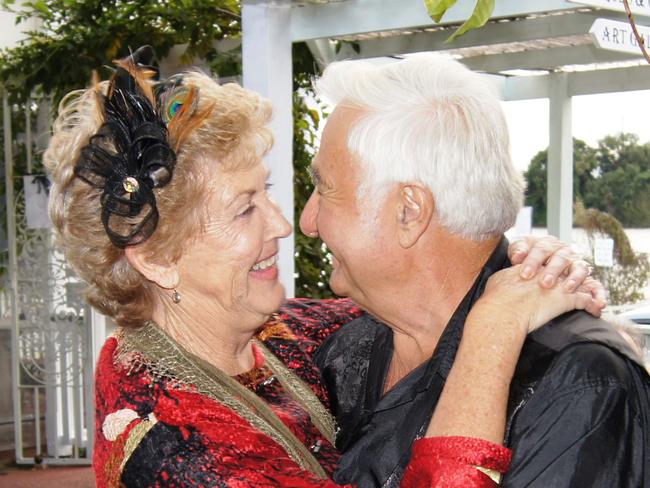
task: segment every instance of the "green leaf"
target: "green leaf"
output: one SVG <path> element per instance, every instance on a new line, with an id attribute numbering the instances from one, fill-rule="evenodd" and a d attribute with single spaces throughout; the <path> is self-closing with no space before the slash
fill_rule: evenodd
<path id="1" fill-rule="evenodd" d="M 455 4 L 457 0 L 424 0 L 425 8 L 426 6 L 429 16 L 436 22 L 440 22 L 443 16 L 449 8 Z"/>
<path id="2" fill-rule="evenodd" d="M 445 42 L 447 43 L 451 42 L 458 37 L 464 34 L 470 30 L 478 28 L 484 25 L 489 19 L 495 7 L 495 0 L 478 0 L 474 10 L 470 18 L 461 25 Z"/>
<path id="3" fill-rule="evenodd" d="M 35 9 L 46 15 L 50 15 L 50 10 L 44 1 L 41 0 L 37 0 L 39 1 L 34 2 L 32 6 Z"/>
<path id="4" fill-rule="evenodd" d="M 320 120 L 320 117 L 319 112 L 313 109 L 309 109 L 307 113 L 309 114 L 311 118 L 313 123 L 317 126 L 319 124 Z"/>

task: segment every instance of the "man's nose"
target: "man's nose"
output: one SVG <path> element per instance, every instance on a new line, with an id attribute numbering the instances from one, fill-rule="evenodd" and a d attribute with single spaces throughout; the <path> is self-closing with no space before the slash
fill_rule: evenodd
<path id="1" fill-rule="evenodd" d="M 312 193 L 305 206 L 302 211 L 299 224 L 301 230 L 306 236 L 313 237 L 318 237 L 318 230 L 316 220 L 319 202 L 318 203 L 319 196 L 316 188 Z"/>

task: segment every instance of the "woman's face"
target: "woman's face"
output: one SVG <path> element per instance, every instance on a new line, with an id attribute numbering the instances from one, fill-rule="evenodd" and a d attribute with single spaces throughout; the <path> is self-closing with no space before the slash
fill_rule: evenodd
<path id="1" fill-rule="evenodd" d="M 267 191 L 268 171 L 264 164 L 260 163 L 247 170 L 223 171 L 219 169 L 210 170 L 213 181 L 206 202 L 206 224 L 204 230 L 186 246 L 178 263 L 179 281 L 178 290 L 182 296 L 183 305 L 200 307 L 205 311 L 218 309 L 217 314 L 225 313 L 230 317 L 258 317 L 262 320 L 280 307 L 284 298 L 284 289 L 278 279 L 278 239 L 290 235 L 291 227 Z"/>

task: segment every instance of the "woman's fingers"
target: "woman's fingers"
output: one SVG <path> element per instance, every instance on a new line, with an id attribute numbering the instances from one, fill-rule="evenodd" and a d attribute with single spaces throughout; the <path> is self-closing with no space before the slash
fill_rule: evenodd
<path id="1" fill-rule="evenodd" d="M 523 280 L 520 275 L 520 265 L 496 272 L 488 281 L 482 301 L 483 308 L 490 310 L 502 316 L 507 313 L 513 316 L 511 322 L 517 323 L 530 332 L 542 326 L 554 318 L 564 313 L 577 309 L 584 310 L 597 317 L 601 314 L 604 304 L 603 296 L 604 290 L 600 284 L 591 278 L 586 277 L 580 286 L 572 291 L 567 291 L 564 286 L 564 282 L 568 277 L 561 276 L 558 280 L 558 285 L 549 289 L 540 287 L 535 280 Z"/>
<path id="2" fill-rule="evenodd" d="M 568 274 L 562 285 L 566 291 L 571 292 L 575 290 L 583 284 L 587 278 L 591 276 L 593 269 L 589 263 L 583 259 L 577 259 L 579 260 L 572 261 L 568 269 Z"/>
<path id="3" fill-rule="evenodd" d="M 550 288 L 555 286 L 559 277 L 571 271 L 574 267 L 574 263 L 582 261 L 579 255 L 572 250 L 570 246 L 558 241 L 561 246 L 557 248 L 549 258 L 546 264 L 540 269 L 538 281 L 543 288 Z M 580 285 L 586 276 L 580 277 L 581 266 L 576 266 L 574 280 Z"/>
<path id="4" fill-rule="evenodd" d="M 593 304 L 589 307 L 585 309 L 594 316 L 599 316 L 607 304 L 607 292 L 603 285 L 598 281 L 591 277 L 587 277 L 582 284 L 577 289 L 577 291 L 588 294 L 592 298 Z"/>
<path id="5" fill-rule="evenodd" d="M 571 246 L 552 236 L 535 237 L 531 236 L 526 236 L 510 244 L 508 251 L 511 262 L 515 265 L 519 265 L 521 278 L 528 279 L 536 275 L 539 286 L 548 289 L 560 284 L 566 292 L 573 292 L 585 286 L 583 291 L 587 290 L 592 296 L 595 301 L 585 309 L 594 315 L 599 316 L 601 311 L 606 305 L 606 290 L 602 284 L 590 277 L 593 268 L 588 262 L 581 258 L 579 254 L 573 250 Z"/>
<path id="6" fill-rule="evenodd" d="M 515 265 L 521 264 L 528 255 L 530 251 L 530 247 L 528 241 L 529 236 L 526 236 L 510 243 L 508 249 L 508 257 L 512 264 Z"/>
<path id="7" fill-rule="evenodd" d="M 521 277 L 528 280 L 543 270 L 539 278 L 541 285 L 548 288 L 554 286 L 559 276 L 569 271 L 573 262 L 580 260 L 580 256 L 572 250 L 571 246 L 552 236 L 537 237 L 533 236 L 526 236 L 514 242 L 509 246 L 508 254 L 513 265 L 521 264 Z"/>

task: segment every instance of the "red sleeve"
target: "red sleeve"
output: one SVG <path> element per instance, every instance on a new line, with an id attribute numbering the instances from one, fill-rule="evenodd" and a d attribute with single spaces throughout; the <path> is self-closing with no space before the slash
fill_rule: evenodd
<path id="1" fill-rule="evenodd" d="M 417 440 L 414 444 L 410 461 L 401 484 L 401 488 L 435 487 L 456 488 L 493 488 L 499 486 L 488 475 L 479 470 L 474 466 L 479 466 L 497 471 L 502 474 L 506 472 L 510 464 L 512 455 L 510 450 L 502 446 L 481 439 L 464 437 L 434 437 Z"/>

